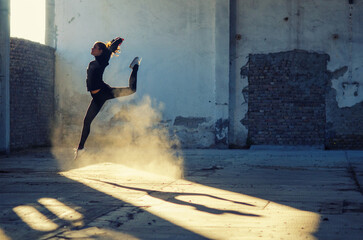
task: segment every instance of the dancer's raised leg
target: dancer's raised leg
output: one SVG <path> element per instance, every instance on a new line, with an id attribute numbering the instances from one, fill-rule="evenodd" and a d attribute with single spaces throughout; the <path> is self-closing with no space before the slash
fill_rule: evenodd
<path id="1" fill-rule="evenodd" d="M 130 67 L 132 70 L 132 71 L 129 78 L 129 86 L 127 87 L 112 88 L 112 92 L 115 98 L 119 97 L 126 96 L 130 95 L 136 92 L 137 86 L 137 74 L 141 59 L 137 57 L 131 62 Z"/>

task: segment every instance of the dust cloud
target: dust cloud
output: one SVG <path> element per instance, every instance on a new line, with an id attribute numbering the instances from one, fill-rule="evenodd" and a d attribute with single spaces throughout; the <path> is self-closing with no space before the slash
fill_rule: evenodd
<path id="1" fill-rule="evenodd" d="M 164 122 L 163 124 L 161 115 L 162 105 L 155 107 L 150 97 L 144 97 L 139 103 L 122 103 L 124 98 L 108 101 L 93 122 L 91 128 L 91 132 L 85 145 L 86 151 L 81 157 L 74 161 L 72 147 L 77 146 L 81 134 L 82 126 L 73 126 L 69 132 L 60 127 L 55 127 L 53 133 L 53 154 L 58 160 L 61 167 L 66 168 L 73 168 L 97 163 L 108 162 L 120 164 L 133 168 L 157 174 L 175 178 L 183 178 L 183 158 L 180 149 L 180 144 L 177 138 L 170 133 L 168 128 Z M 79 116 L 82 120 L 84 116 Z M 63 122 L 68 122 L 66 118 Z"/>

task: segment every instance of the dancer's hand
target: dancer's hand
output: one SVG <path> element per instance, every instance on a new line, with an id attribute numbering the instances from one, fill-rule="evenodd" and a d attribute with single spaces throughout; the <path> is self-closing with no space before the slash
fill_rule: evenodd
<path id="1" fill-rule="evenodd" d="M 122 43 L 125 40 L 122 38 L 121 37 L 118 37 L 112 40 L 112 43 L 116 42 L 116 41 L 120 41 L 120 43 L 118 44 L 119 47 Z M 121 40 L 121 41 L 120 41 Z"/>

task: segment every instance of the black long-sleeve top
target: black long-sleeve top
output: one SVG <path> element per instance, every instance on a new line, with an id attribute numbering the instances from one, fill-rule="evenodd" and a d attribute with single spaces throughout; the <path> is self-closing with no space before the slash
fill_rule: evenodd
<path id="1" fill-rule="evenodd" d="M 122 43 L 122 39 L 120 38 L 121 39 L 111 41 L 111 45 L 99 56 L 96 56 L 94 60 L 89 63 L 87 70 L 87 77 L 86 81 L 87 87 L 87 91 L 91 91 L 99 89 L 101 89 L 109 87 L 103 80 L 103 74 L 105 69 L 109 64 L 109 60 L 112 53 L 116 51 L 117 47 Z"/>

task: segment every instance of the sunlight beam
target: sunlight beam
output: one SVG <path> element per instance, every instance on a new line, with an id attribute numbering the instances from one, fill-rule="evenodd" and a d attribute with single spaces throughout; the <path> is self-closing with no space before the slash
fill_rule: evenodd
<path id="1" fill-rule="evenodd" d="M 11 240 L 11 238 L 6 235 L 5 231 L 0 228 L 0 239 L 3 240 Z"/>
<path id="2" fill-rule="evenodd" d="M 84 225 L 83 220 L 83 215 L 79 213 L 75 210 L 62 203 L 56 199 L 50 198 L 42 198 L 37 201 L 41 204 L 54 214 L 61 219 L 72 222 L 73 227 L 74 226 L 78 226 L 79 227 Z"/>
<path id="3" fill-rule="evenodd" d="M 22 220 L 24 222 L 30 227 L 35 230 L 44 232 L 56 230 L 59 226 L 53 222 L 40 212 L 34 207 L 32 206 L 22 205 L 14 208 L 13 209 L 13 210 Z"/>
<path id="4" fill-rule="evenodd" d="M 98 191 L 102 192 L 120 200 L 139 207 L 148 212 L 183 228 L 208 238 L 218 239 L 235 238 L 246 236 L 261 237 L 265 239 L 277 238 L 316 239 L 313 234 L 318 229 L 320 222 L 320 215 L 315 213 L 301 210 L 252 196 L 211 187 L 180 179 L 169 179 L 116 164 L 107 163 L 90 166 L 61 173 L 65 177 L 84 184 Z"/>

